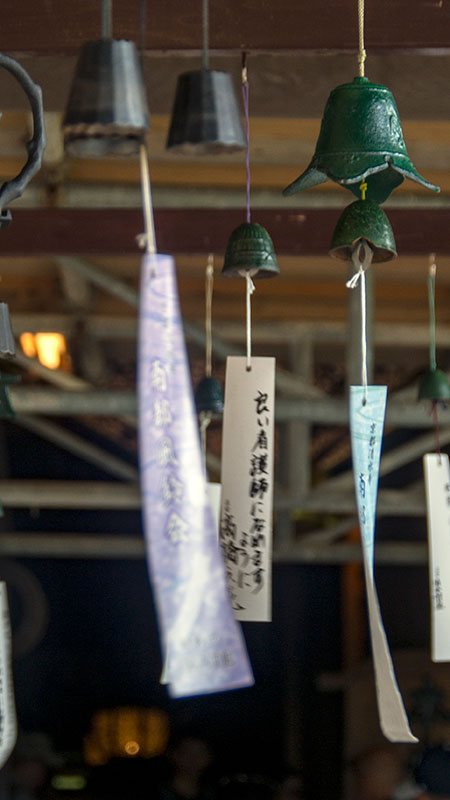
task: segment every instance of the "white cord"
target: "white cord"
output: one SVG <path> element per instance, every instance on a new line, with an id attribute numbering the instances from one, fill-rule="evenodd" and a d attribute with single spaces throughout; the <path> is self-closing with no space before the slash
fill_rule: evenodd
<path id="1" fill-rule="evenodd" d="M 367 310 L 366 279 L 365 272 L 372 262 L 373 257 L 373 253 L 372 249 L 365 241 L 361 241 L 351 257 L 357 270 L 350 280 L 346 282 L 347 288 L 354 289 L 360 281 L 361 299 L 361 375 L 363 390 L 363 406 L 367 403 L 368 370 L 367 367 Z"/>
<path id="2" fill-rule="evenodd" d="M 206 270 L 206 276 L 205 280 L 206 284 L 205 299 L 205 338 L 206 342 L 205 347 L 205 373 L 207 377 L 210 377 L 212 373 L 212 303 L 214 272 L 214 258 L 213 254 L 209 254 Z"/>
<path id="3" fill-rule="evenodd" d="M 140 165 L 141 187 L 143 202 L 143 209 L 145 233 L 138 236 L 138 243 L 140 247 L 145 248 L 145 252 L 149 254 L 156 254 L 156 241 L 152 201 L 150 176 L 146 145 L 141 143 L 140 150 Z"/>
<path id="4" fill-rule="evenodd" d="M 246 285 L 246 328 L 247 350 L 247 363 L 246 367 L 247 371 L 251 371 L 251 295 L 255 290 L 255 286 L 253 282 L 249 271 L 245 271 Z"/>
<path id="5" fill-rule="evenodd" d="M 210 412 L 201 412 L 199 416 L 200 427 L 200 431 L 201 449 L 203 454 L 204 466 L 206 472 L 206 464 L 207 442 L 207 438 L 206 433 L 207 429 L 210 424 L 211 420 L 211 416 Z"/>

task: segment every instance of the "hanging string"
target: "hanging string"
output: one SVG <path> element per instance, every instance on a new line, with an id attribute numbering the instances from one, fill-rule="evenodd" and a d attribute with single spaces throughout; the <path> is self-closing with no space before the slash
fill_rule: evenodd
<path id="1" fill-rule="evenodd" d="M 203 458 L 204 467 L 206 472 L 206 465 L 207 443 L 207 429 L 210 424 L 212 418 L 210 412 L 201 412 L 199 416 L 200 439 Z"/>
<path id="2" fill-rule="evenodd" d="M 437 365 L 436 360 L 436 337 L 435 332 L 436 328 L 435 315 L 435 285 L 436 271 L 435 254 L 431 254 L 429 263 L 428 286 L 429 314 L 430 344 L 430 369 L 435 370 Z"/>
<path id="3" fill-rule="evenodd" d="M 358 0 L 358 22 L 359 44 L 358 60 L 359 70 L 359 76 L 364 78 L 365 74 L 365 69 L 366 51 L 364 45 L 364 14 L 365 10 L 364 5 L 364 0 Z"/>
<path id="4" fill-rule="evenodd" d="M 439 456 L 441 455 L 440 443 L 439 426 L 437 402 L 433 399 L 431 406 L 431 410 L 433 418 L 434 423 L 435 439 L 436 451 Z"/>
<path id="5" fill-rule="evenodd" d="M 246 285 L 246 345 L 247 343 L 246 352 L 247 362 L 246 367 L 247 371 L 251 371 L 251 295 L 256 290 L 249 271 L 245 271 Z"/>
<path id="6" fill-rule="evenodd" d="M 141 234 L 136 238 L 140 247 L 144 248 L 147 254 L 152 254 L 156 253 L 156 239 L 153 212 L 150 176 L 147 148 L 143 141 L 140 146 L 140 165 L 141 187 L 143 202 L 143 210 L 145 233 Z"/>
<path id="7" fill-rule="evenodd" d="M 209 70 L 209 5 L 208 0 L 202 0 L 202 70 Z"/>
<path id="8" fill-rule="evenodd" d="M 147 17 L 147 4 L 146 0 L 141 0 L 140 5 L 140 57 L 141 69 L 144 76 L 144 57 L 146 46 L 146 39 Z"/>
<path id="9" fill-rule="evenodd" d="M 250 199 L 250 141 L 249 118 L 249 89 L 247 65 L 247 54 L 243 52 L 242 59 L 242 71 L 241 75 L 242 85 L 242 93 L 246 130 L 246 211 L 247 215 L 246 220 L 249 224 L 251 220 Z"/>
<path id="10" fill-rule="evenodd" d="M 101 11 L 101 35 L 102 39 L 112 39 L 112 0 L 102 0 Z"/>
<path id="11" fill-rule="evenodd" d="M 205 289 L 205 352 L 205 373 L 207 377 L 210 377 L 212 373 L 212 304 L 214 273 L 214 258 L 213 254 L 209 254 L 206 270 Z"/>
<path id="12" fill-rule="evenodd" d="M 354 289 L 360 282 L 361 330 L 361 381 L 363 388 L 363 405 L 366 405 L 367 401 L 368 370 L 367 367 L 367 310 L 366 279 L 365 272 L 372 262 L 373 252 L 369 245 L 362 240 L 353 253 L 352 258 L 354 264 L 357 270 L 350 280 L 346 284 L 347 288 Z"/>

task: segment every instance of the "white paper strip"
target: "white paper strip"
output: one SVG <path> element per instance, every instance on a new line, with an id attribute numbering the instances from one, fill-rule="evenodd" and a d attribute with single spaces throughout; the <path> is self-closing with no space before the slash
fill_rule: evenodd
<path id="1" fill-rule="evenodd" d="M 373 565 L 374 561 L 374 534 L 380 458 L 383 433 L 387 388 L 383 386 L 351 386 L 350 391 L 350 414 L 353 468 L 362 544 L 371 640 L 376 682 L 377 697 L 381 728 L 385 736 L 392 742 L 413 742 L 417 741 L 410 729 L 402 698 L 398 688 L 384 628 L 374 581 Z"/>
<path id="2" fill-rule="evenodd" d="M 431 614 L 432 646 L 432 660 L 437 662 L 444 661 L 450 661 L 450 471 L 448 454 L 425 454 L 423 461 L 424 465 L 428 528 Z"/>
<path id="3" fill-rule="evenodd" d="M 273 464 L 275 358 L 251 358 L 251 370 L 247 370 L 246 357 L 229 357 L 227 361 L 222 446 L 222 511 L 220 532 L 233 608 L 237 619 L 249 621 L 271 621 L 271 566 L 272 544 Z"/>
<path id="4" fill-rule="evenodd" d="M 13 749 L 17 738 L 17 726 L 12 671 L 11 634 L 6 584 L 0 581 L 0 770 L 5 764 Z"/>
<path id="5" fill-rule="evenodd" d="M 220 483 L 208 482 L 207 485 L 208 496 L 210 504 L 213 514 L 214 521 L 217 532 L 219 531 L 222 487 Z"/>

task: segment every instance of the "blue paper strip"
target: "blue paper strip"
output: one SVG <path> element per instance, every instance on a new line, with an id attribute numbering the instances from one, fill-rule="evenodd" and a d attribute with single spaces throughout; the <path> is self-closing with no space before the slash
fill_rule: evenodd
<path id="1" fill-rule="evenodd" d="M 361 534 L 369 563 L 373 573 L 374 547 L 374 537 L 379 468 L 387 394 L 387 386 L 370 386 L 365 388 L 361 386 L 351 386 L 350 391 L 350 418 L 353 468 Z"/>
<path id="2" fill-rule="evenodd" d="M 173 260 L 169 255 L 144 256 L 142 266 L 138 380 L 140 457 L 145 533 L 151 579 L 154 587 L 170 694 L 175 697 L 203 694 L 253 685 L 253 677 L 240 627 L 234 618 L 226 584 L 225 569 L 207 493 L 185 344 L 180 315 Z"/>
<path id="3" fill-rule="evenodd" d="M 387 386 L 351 386 L 350 391 L 350 417 L 353 467 L 358 511 L 361 533 L 371 641 L 376 681 L 377 698 L 381 729 L 386 737 L 393 742 L 417 742 L 410 729 L 402 698 L 398 688 L 391 657 L 383 624 L 374 581 L 374 537 L 379 469 L 387 392 Z"/>

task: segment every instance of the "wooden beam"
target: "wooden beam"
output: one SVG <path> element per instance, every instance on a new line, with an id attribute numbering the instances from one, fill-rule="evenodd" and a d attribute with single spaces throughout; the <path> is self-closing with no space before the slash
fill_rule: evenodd
<path id="1" fill-rule="evenodd" d="M 142 536 L 132 535 L 95 533 L 91 534 L 55 532 L 24 533 L 18 532 L 1 532 L 0 537 L 0 555 L 9 557 L 83 559 L 89 558 L 96 559 L 143 559 L 145 555 L 145 544 Z M 301 544 L 282 550 L 275 548 L 273 558 L 275 563 L 289 563 L 338 564 L 361 561 L 361 546 L 356 543 L 326 544 L 320 543 L 305 546 Z M 427 565 L 427 545 L 423 543 L 384 542 L 377 545 L 375 549 L 375 563 L 396 564 L 407 566 Z"/>
<path id="2" fill-rule="evenodd" d="M 239 49 L 252 50 L 357 50 L 357 18 L 355 0 L 318 0 L 314 3 L 296 3 L 291 0 L 230 0 L 225 4 L 217 0 L 210 0 L 210 47 L 219 50 Z M 0 51 L 30 53 L 76 53 L 85 40 L 100 38 L 100 2 L 94 3 L 90 0 L 78 0 L 69 4 L 56 0 L 37 3 L 32 0 L 22 0 L 19 6 L 11 0 L 4 0 L 0 36 Z M 366 48 L 397 49 L 448 48 L 449 19 L 446 3 L 422 0 L 379 0 L 366 6 Z M 148 23 L 145 33 L 145 48 L 164 51 L 201 49 L 201 2 L 180 7 L 178 0 L 148 0 Z M 113 37 L 131 39 L 139 43 L 141 39 L 140 20 L 140 4 L 122 0 L 114 0 Z"/>
<path id="3" fill-rule="evenodd" d="M 122 255 L 139 253 L 135 238 L 143 229 L 142 213 L 140 209 L 82 209 L 50 208 L 46 209 L 13 209 L 12 225 L 0 232 L 1 255 L 54 255 L 75 254 Z M 231 231 L 244 220 L 243 210 L 237 209 L 160 209 L 155 212 L 156 231 L 159 252 L 185 254 L 223 253 Z M 334 228 L 340 214 L 340 209 L 302 208 L 300 194 L 298 207 L 259 209 L 254 219 L 270 231 L 277 253 L 281 255 L 323 255 L 327 252 Z M 441 255 L 450 254 L 450 239 L 448 232 L 450 221 L 450 208 L 391 208 L 387 211 L 395 234 L 399 255 L 428 255 L 431 251 Z"/>

